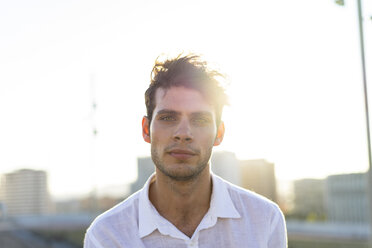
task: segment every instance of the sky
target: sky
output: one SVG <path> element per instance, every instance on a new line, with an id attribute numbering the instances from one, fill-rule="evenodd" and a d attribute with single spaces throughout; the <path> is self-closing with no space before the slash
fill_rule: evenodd
<path id="1" fill-rule="evenodd" d="M 215 150 L 234 152 L 239 159 L 264 159 L 275 164 L 277 178 L 282 181 L 303 178 L 323 178 L 330 174 L 363 172 L 368 169 L 367 143 L 356 1 L 345 0 L 345 6 L 338 6 L 332 1 L 317 0 L 213 1 L 150 1 L 86 0 L 76 1 L 17 0 L 13 1 L 0 1 L 0 174 L 23 168 L 41 169 L 48 172 L 51 193 L 57 197 L 89 193 L 94 186 L 99 189 L 115 187 L 136 180 L 136 158 L 150 155 L 150 146 L 141 139 L 141 119 L 145 114 L 144 93 L 149 83 L 151 68 L 158 55 L 193 52 L 201 55 L 228 76 L 231 104 L 224 112 L 226 131 L 224 142 Z M 363 1 L 365 51 L 367 67 L 367 81 L 372 79 L 372 46 L 372 2 Z M 92 136 L 92 125 L 98 129 L 97 137 Z M 96 111 L 92 112 L 92 98 L 97 103 Z"/>

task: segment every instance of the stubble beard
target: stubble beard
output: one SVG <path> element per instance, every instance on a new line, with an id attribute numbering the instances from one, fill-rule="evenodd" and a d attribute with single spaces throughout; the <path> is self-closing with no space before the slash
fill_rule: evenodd
<path id="1" fill-rule="evenodd" d="M 190 168 L 187 172 L 180 172 L 176 170 L 171 168 L 173 164 L 169 163 L 167 167 L 158 152 L 153 145 L 151 148 L 151 153 L 152 159 L 157 169 L 158 169 L 166 176 L 175 181 L 191 181 L 197 179 L 203 170 L 208 166 L 212 151 L 212 147 L 208 148 L 204 156 L 199 153 L 200 158 L 196 165 L 191 165 L 186 165 L 188 161 L 178 161 L 173 163 L 178 165 L 184 164 Z"/>

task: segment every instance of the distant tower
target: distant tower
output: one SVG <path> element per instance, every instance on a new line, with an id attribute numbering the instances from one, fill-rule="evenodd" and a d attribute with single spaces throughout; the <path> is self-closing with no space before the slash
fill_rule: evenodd
<path id="1" fill-rule="evenodd" d="M 11 216 L 28 215 L 39 215 L 48 214 L 50 211 L 50 198 L 47 186 L 47 175 L 45 171 L 25 169 L 23 169 L 3 175 L 1 182 L 2 194 L 2 201 L 5 205 L 7 211 L 7 215 Z"/>
<path id="2" fill-rule="evenodd" d="M 97 185 L 98 177 L 97 179 L 96 157 L 96 140 L 98 132 L 96 125 L 95 115 L 96 115 L 97 104 L 96 102 L 95 81 L 94 74 L 91 75 L 91 80 L 90 84 L 91 88 L 91 95 L 90 93 L 91 101 L 91 106 L 92 108 L 89 116 L 90 116 L 91 127 L 92 133 L 92 139 L 90 157 L 90 168 L 91 178 L 93 186 L 92 190 L 90 194 L 90 198 L 91 202 L 90 203 L 91 207 L 90 208 L 94 213 L 98 211 L 97 189 Z"/>
<path id="3" fill-rule="evenodd" d="M 94 75 L 92 75 L 91 78 L 91 94 L 92 110 L 91 115 L 92 133 L 94 138 L 96 138 L 98 131 L 96 127 L 95 118 L 96 111 L 97 107 L 97 105 L 95 97 L 95 84 Z"/>

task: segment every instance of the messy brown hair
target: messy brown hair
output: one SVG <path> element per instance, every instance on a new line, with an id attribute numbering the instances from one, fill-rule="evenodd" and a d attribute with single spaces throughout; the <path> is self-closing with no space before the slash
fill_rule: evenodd
<path id="1" fill-rule="evenodd" d="M 217 71 L 209 69 L 205 61 L 201 60 L 200 56 L 192 54 L 189 54 L 184 56 L 180 55 L 173 59 L 168 59 L 164 61 L 160 61 L 157 59 L 151 73 L 151 82 L 145 93 L 145 101 L 149 123 L 151 123 L 153 112 L 156 106 L 155 97 L 156 90 L 159 88 L 166 89 L 176 86 L 181 86 L 198 90 L 214 107 L 216 115 L 216 123 L 218 128 L 221 121 L 221 118 L 223 107 L 228 104 L 228 99 L 224 89 L 218 79 L 225 79 L 224 75 Z"/>

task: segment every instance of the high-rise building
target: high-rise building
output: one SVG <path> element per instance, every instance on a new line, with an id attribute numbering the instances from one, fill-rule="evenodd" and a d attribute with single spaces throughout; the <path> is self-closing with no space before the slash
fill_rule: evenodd
<path id="1" fill-rule="evenodd" d="M 50 209 L 50 199 L 47 184 L 47 175 L 45 171 L 26 169 L 23 169 L 3 175 L 1 182 L 1 200 L 5 206 L 7 215 L 13 216 L 20 215 L 40 215 L 49 213 Z"/>
<path id="2" fill-rule="evenodd" d="M 239 163 L 234 153 L 225 151 L 221 151 L 223 152 L 215 152 L 212 154 L 211 163 L 211 169 L 215 174 L 228 181 L 236 185 L 241 185 L 241 177 L 240 172 Z"/>
<path id="3" fill-rule="evenodd" d="M 368 183 L 368 178 L 366 173 L 356 173 L 352 174 L 330 175 L 326 180 L 326 196 L 327 216 L 330 221 L 335 222 L 358 223 L 365 223 L 369 221 L 367 189 Z"/>
<path id="4" fill-rule="evenodd" d="M 270 163 L 263 159 L 259 159 L 255 160 L 245 160 L 239 161 L 240 166 L 240 170 L 241 182 L 240 186 L 247 189 L 251 190 L 272 200 L 273 201 L 277 201 L 276 188 L 276 179 L 275 175 L 274 164 Z"/>
<path id="5" fill-rule="evenodd" d="M 304 219 L 309 218 L 324 219 L 326 215 L 325 210 L 325 204 L 324 200 L 325 198 L 324 194 L 325 190 L 325 179 L 301 179 L 295 181 L 293 186 L 294 192 L 294 207 L 292 212 L 296 217 Z"/>

